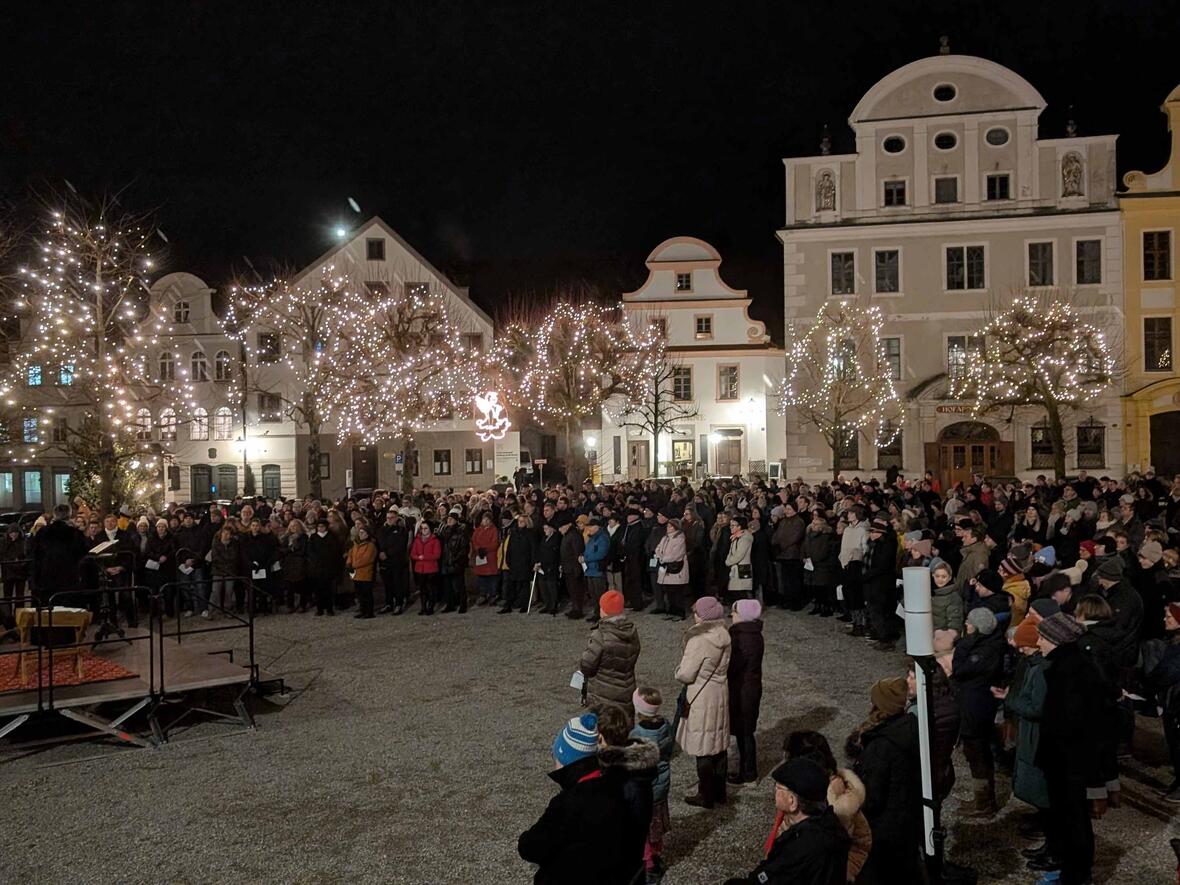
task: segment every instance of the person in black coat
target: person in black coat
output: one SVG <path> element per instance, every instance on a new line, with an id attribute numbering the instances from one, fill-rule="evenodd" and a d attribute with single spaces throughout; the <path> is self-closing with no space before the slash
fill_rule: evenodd
<path id="1" fill-rule="evenodd" d="M 577 619 L 584 616 L 583 608 L 586 596 L 586 585 L 584 572 L 580 561 L 585 549 L 583 536 L 579 528 L 571 520 L 564 520 L 559 528 L 561 538 L 560 547 L 561 569 L 571 609 L 565 614 L 568 619 Z"/>
<path id="2" fill-rule="evenodd" d="M 403 517 L 391 506 L 385 515 L 385 521 L 378 530 L 375 538 L 378 549 L 379 569 L 385 590 L 385 605 L 379 612 L 399 615 L 404 612 L 409 594 L 409 550 L 411 535 Z"/>
<path id="3" fill-rule="evenodd" d="M 1040 734 L 1035 763 L 1045 775 L 1050 805 L 1045 817 L 1046 848 L 1049 855 L 1060 862 L 1060 882 L 1065 883 L 1089 882 L 1093 862 L 1094 842 L 1087 788 L 1100 765 L 1100 732 L 1097 725 L 1102 714 L 1103 692 L 1102 678 L 1093 660 L 1077 645 L 1083 628 L 1070 616 L 1058 612 L 1038 624 L 1038 646 L 1046 660 L 1045 672 L 1046 694 L 1040 722 Z"/>
<path id="4" fill-rule="evenodd" d="M 647 531 L 640 518 L 639 510 L 631 509 L 627 511 L 624 526 L 616 533 L 616 537 L 621 535 L 618 548 L 618 557 L 623 575 L 622 585 L 627 607 L 635 611 L 641 611 L 645 606 L 642 587 L 642 577 L 647 564 L 644 554 Z"/>
<path id="5" fill-rule="evenodd" d="M 343 567 L 343 547 L 335 534 L 328 529 L 327 519 L 321 519 L 316 526 L 316 532 L 308 539 L 308 577 L 316 596 L 317 615 L 335 615 L 335 586 Z"/>
<path id="6" fill-rule="evenodd" d="M 960 737 L 973 779 L 974 805 L 960 813 L 973 817 L 989 817 L 996 812 L 995 793 L 995 763 L 992 751 L 992 735 L 998 701 L 991 691 L 991 687 L 1001 685 L 1006 647 L 1003 633 L 998 629 L 995 614 L 985 607 L 976 607 L 969 612 L 966 619 L 966 634 L 954 647 L 951 680 L 956 689 L 960 712 Z"/>
<path id="7" fill-rule="evenodd" d="M 835 588 L 840 571 L 839 552 L 840 541 L 826 518 L 822 509 L 817 507 L 812 511 L 811 522 L 807 527 L 802 543 L 803 567 L 803 579 L 809 593 L 814 599 L 814 604 L 809 614 L 824 617 L 832 616 L 836 607 Z"/>
<path id="8" fill-rule="evenodd" d="M 881 679 L 872 687 L 873 710 L 868 721 L 849 743 L 861 748 L 854 769 L 865 785 L 865 801 L 861 809 L 869 823 L 874 838 L 865 869 L 866 879 L 876 883 L 896 883 L 902 885 L 920 881 L 919 874 L 922 811 L 917 717 L 905 712 L 907 690 L 904 679 Z"/>
<path id="9" fill-rule="evenodd" d="M 163 594 L 163 602 L 166 616 L 171 617 L 179 613 L 181 601 L 177 599 L 178 588 L 174 584 L 176 573 L 175 539 L 169 530 L 167 520 L 159 519 L 151 529 L 144 551 L 143 569 L 147 586 L 158 593 L 163 587 L 171 585 L 167 593 Z M 155 563 L 155 567 L 149 567 L 148 563 Z"/>
<path id="10" fill-rule="evenodd" d="M 543 537 L 536 549 L 537 581 L 541 588 L 541 595 L 543 603 L 542 613 L 556 615 L 558 611 L 558 592 L 562 559 L 562 536 L 550 521 L 542 525 Z"/>
<path id="11" fill-rule="evenodd" d="M 780 764 L 771 775 L 776 782 L 775 804 L 787 826 L 776 838 L 766 859 L 746 877 L 728 879 L 725 885 L 842 885 L 846 882 L 850 836 L 827 802 L 828 774 L 817 762 L 807 758 L 797 758 Z"/>
<path id="12" fill-rule="evenodd" d="M 242 536 L 241 545 L 245 569 L 249 569 L 249 575 L 254 588 L 253 603 L 257 610 L 272 611 L 272 589 L 271 568 L 278 557 L 279 552 L 277 540 L 269 530 L 264 531 L 264 524 L 257 517 L 250 521 L 247 533 Z M 244 598 L 246 588 L 243 581 L 235 584 L 235 594 Z M 237 608 L 242 608 L 241 602 L 237 601 Z"/>
<path id="13" fill-rule="evenodd" d="M 896 587 L 898 547 L 897 538 L 889 522 L 882 517 L 875 517 L 869 527 L 869 548 L 865 558 L 862 576 L 870 624 L 877 641 L 872 645 L 876 650 L 893 651 L 898 634 L 898 620 L 895 614 L 897 591 Z"/>
<path id="14" fill-rule="evenodd" d="M 548 776 L 561 787 L 561 792 L 551 800 L 539 820 L 518 838 L 518 852 L 521 859 L 539 865 L 533 879 L 534 885 L 629 885 L 641 870 L 643 847 L 648 829 L 640 831 L 633 818 L 625 793 L 628 778 L 623 767 L 602 768 L 597 753 L 597 716 L 588 713 L 569 721 L 554 743 L 553 752 L 559 767 Z"/>
<path id="15" fill-rule="evenodd" d="M 467 595 L 465 578 L 468 560 L 469 540 L 465 525 L 460 520 L 460 514 L 456 509 L 447 514 L 444 526 L 440 529 L 439 538 L 442 548 L 442 556 L 440 560 L 440 579 L 445 601 L 443 613 L 458 612 L 467 613 Z"/>
<path id="16" fill-rule="evenodd" d="M 526 613 L 536 557 L 537 535 L 528 525 L 528 517 L 523 514 L 517 516 L 515 525 L 509 530 L 507 540 L 508 547 L 505 558 L 507 586 L 504 591 L 504 604 L 498 613 L 511 613 L 514 607 Z"/>
<path id="17" fill-rule="evenodd" d="M 31 542 L 32 580 L 34 591 L 42 604 L 48 604 L 51 595 L 60 591 L 77 591 L 81 589 L 81 564 L 90 546 L 82 532 L 70 522 L 70 507 L 61 503 L 54 508 L 54 521 L 34 535 Z M 63 597 L 57 601 L 63 605 L 70 605 L 71 599 Z"/>
<path id="18" fill-rule="evenodd" d="M 298 597 L 298 612 L 306 612 L 311 600 L 308 579 L 308 537 L 302 521 L 294 519 L 288 524 L 286 535 L 280 543 L 280 573 L 284 586 L 286 606 L 290 612 L 296 610 L 296 597 Z"/>
<path id="19" fill-rule="evenodd" d="M 731 654 L 727 677 L 729 693 L 729 716 L 730 732 L 736 739 L 740 762 L 738 772 L 730 774 L 727 779 L 734 784 L 757 781 L 757 757 L 755 737 L 762 693 L 762 665 L 764 652 L 763 625 L 761 618 L 761 606 L 755 598 L 736 601 L 732 610 L 733 622 L 729 630 L 731 641 Z"/>
<path id="20" fill-rule="evenodd" d="M 774 594 L 771 576 L 771 537 L 768 529 L 757 517 L 750 520 L 749 531 L 752 539 L 751 546 L 751 569 L 753 581 L 753 592 L 754 598 L 773 598 Z"/>

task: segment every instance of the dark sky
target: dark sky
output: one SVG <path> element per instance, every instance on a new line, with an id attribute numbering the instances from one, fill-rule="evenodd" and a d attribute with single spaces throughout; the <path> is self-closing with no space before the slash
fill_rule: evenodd
<path id="1" fill-rule="evenodd" d="M 171 242 L 168 270 L 192 270 L 218 286 L 244 261 L 305 264 L 329 246 L 334 225 L 358 220 L 346 200 L 385 219 L 492 311 L 508 297 L 547 291 L 563 278 L 586 278 L 614 292 L 643 282 L 643 259 L 660 240 L 679 233 L 701 236 L 721 249 L 727 282 L 752 291 L 756 315 L 781 329 L 781 253 L 773 232 L 783 222 L 783 156 L 816 153 L 823 123 L 831 123 L 836 151 L 852 149 L 847 114 L 872 83 L 902 64 L 936 52 L 939 34 L 949 34 L 953 51 L 992 58 L 1028 78 L 1050 103 L 1041 120 L 1042 136 L 1061 136 L 1071 103 L 1082 134 L 1119 132 L 1119 169 L 1155 169 L 1166 161 L 1166 134 L 1158 106 L 1180 79 L 1176 2 L 1105 0 L 994 2 L 752 2 L 728 4 L 352 2 L 105 2 L 81 4 L 25 3 L 26 12 L 0 11 L 0 193 L 12 199 L 67 179 L 85 193 L 125 187 L 125 203 L 156 208 Z"/>

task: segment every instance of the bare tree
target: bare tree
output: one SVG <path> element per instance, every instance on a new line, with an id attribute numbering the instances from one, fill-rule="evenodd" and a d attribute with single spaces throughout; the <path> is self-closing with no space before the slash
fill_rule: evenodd
<path id="1" fill-rule="evenodd" d="M 1054 471 L 1059 478 L 1065 476 L 1066 445 L 1063 418 L 1066 413 L 1096 399 L 1115 382 L 1116 366 L 1111 346 L 1104 332 L 1083 320 L 1077 310 L 1057 292 L 1018 295 L 1007 309 L 993 308 L 991 319 L 976 333 L 980 344 L 965 355 L 965 371 L 951 375 L 951 395 L 975 399 L 975 413 L 1029 407 L 1044 410 L 1054 451 Z"/>
<path id="2" fill-rule="evenodd" d="M 113 197 L 91 201 L 72 193 L 52 195 L 46 202 L 47 223 L 36 239 L 35 259 L 20 269 L 14 307 L 20 329 L 9 367 L 0 382 L 12 460 L 56 452 L 74 462 L 72 492 L 92 494 L 99 511 L 107 513 L 130 496 L 153 495 L 161 489 L 159 448 L 151 443 L 158 408 L 161 433 L 167 440 L 196 404 L 186 370 L 156 366 L 154 354 L 159 334 L 167 330 L 172 320 L 155 312 L 148 279 L 155 266 L 156 226 L 151 216 L 124 211 Z"/>
<path id="3" fill-rule="evenodd" d="M 836 301 L 821 306 L 812 325 L 795 339 L 788 358 L 787 375 L 780 390 L 780 413 L 785 414 L 788 407 L 793 408 L 802 424 L 814 427 L 822 434 L 832 453 L 832 472 L 835 479 L 840 471 L 840 453 L 859 433 L 877 447 L 890 443 L 898 431 L 891 419 L 899 413 L 900 405 L 891 370 L 884 357 L 881 339 L 882 314 L 877 307 L 863 307 L 850 302 Z"/>
<path id="4" fill-rule="evenodd" d="M 691 389 L 691 373 L 681 360 L 670 357 L 665 348 L 658 344 L 653 347 L 659 356 L 652 360 L 651 373 L 629 397 L 620 397 L 619 402 L 608 404 L 607 410 L 620 426 L 635 428 L 653 437 L 653 464 L 648 464 L 650 476 L 658 475 L 660 462 L 660 435 L 673 432 L 679 423 L 700 416 L 699 407 Z"/>

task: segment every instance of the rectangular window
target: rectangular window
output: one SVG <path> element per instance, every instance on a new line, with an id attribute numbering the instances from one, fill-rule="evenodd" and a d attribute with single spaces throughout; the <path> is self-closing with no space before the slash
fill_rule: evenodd
<path id="1" fill-rule="evenodd" d="M 331 462 L 330 453 L 326 452 L 320 452 L 318 457 L 320 466 L 320 473 L 321 479 L 326 480 L 331 479 Z M 310 458 L 312 454 L 309 450 L 309 480 L 310 478 Z"/>
<path id="2" fill-rule="evenodd" d="M 1053 242 L 1035 242 L 1028 244 L 1028 286 L 1033 287 L 1046 287 L 1054 285 L 1054 263 Z"/>
<path id="3" fill-rule="evenodd" d="M 859 468 L 859 438 L 855 426 L 836 430 L 836 447 L 835 456 L 838 470 Z"/>
<path id="4" fill-rule="evenodd" d="M 697 315 L 694 319 L 695 338 L 699 340 L 713 339 L 713 315 Z"/>
<path id="5" fill-rule="evenodd" d="M 884 200 L 883 202 L 885 207 L 897 207 L 906 205 L 906 182 L 903 180 L 888 180 L 884 182 Z"/>
<path id="6" fill-rule="evenodd" d="M 65 363 L 60 366 L 58 377 L 58 383 L 62 386 L 71 386 L 74 380 L 75 368 L 72 363 Z"/>
<path id="7" fill-rule="evenodd" d="M 676 272 L 676 292 L 692 292 L 692 276 L 691 272 Z"/>
<path id="8" fill-rule="evenodd" d="M 55 504 L 70 504 L 69 485 L 71 474 L 68 472 L 55 471 L 53 475 L 54 485 Z"/>
<path id="9" fill-rule="evenodd" d="M 739 367 L 735 365 L 723 365 L 718 367 L 718 378 L 717 399 L 726 401 L 737 400 L 739 396 Z"/>
<path id="10" fill-rule="evenodd" d="M 901 430 L 888 423 L 883 432 L 883 436 L 887 437 L 893 433 L 893 439 L 885 445 L 877 448 L 877 469 L 886 470 L 893 466 L 898 469 L 902 468 L 903 443 Z"/>
<path id="11" fill-rule="evenodd" d="M 367 295 L 372 298 L 382 298 L 388 295 L 390 291 L 389 284 L 383 281 L 366 281 L 364 285 Z"/>
<path id="12" fill-rule="evenodd" d="M 1075 281 L 1077 285 L 1087 285 L 1100 284 L 1102 280 L 1102 241 L 1095 239 L 1089 240 L 1080 240 L 1075 243 Z"/>
<path id="13" fill-rule="evenodd" d="M 877 294 L 895 294 L 900 292 L 900 254 L 898 249 L 882 249 L 874 251 L 874 289 Z"/>
<path id="14" fill-rule="evenodd" d="M 11 470 L 0 472 L 0 507 L 6 510 L 10 510 L 15 506 L 14 499 L 14 476 Z"/>
<path id="15" fill-rule="evenodd" d="M 467 350 L 474 352 L 483 352 L 483 333 L 476 333 L 463 333 L 461 337 L 463 347 Z"/>
<path id="16" fill-rule="evenodd" d="M 831 295 L 837 295 L 855 294 L 855 252 L 832 252 L 830 258 L 831 280 Z"/>
<path id="17" fill-rule="evenodd" d="M 280 336 L 276 333 L 257 333 L 257 357 L 259 363 L 276 363 L 281 357 L 281 349 Z"/>
<path id="18" fill-rule="evenodd" d="M 1079 469 L 1092 469 L 1105 467 L 1105 426 L 1091 419 L 1087 422 L 1077 426 L 1077 453 Z"/>
<path id="19" fill-rule="evenodd" d="M 659 317 L 650 320 L 649 326 L 659 338 L 666 339 L 667 337 L 667 318 Z"/>
<path id="20" fill-rule="evenodd" d="M 934 181 L 934 202 L 937 204 L 952 204 L 958 202 L 958 179 L 955 177 L 936 177 Z"/>
<path id="21" fill-rule="evenodd" d="M 22 438 L 25 443 L 35 443 L 39 442 L 39 436 L 38 419 L 31 417 L 25 417 L 22 422 Z"/>
<path id="22" fill-rule="evenodd" d="M 888 366 L 890 377 L 895 380 L 900 380 L 902 376 L 901 347 L 901 339 L 897 337 L 886 337 L 881 339 L 881 362 L 883 366 Z"/>
<path id="23" fill-rule="evenodd" d="M 969 363 L 969 354 L 982 351 L 983 343 L 983 337 L 974 335 L 957 335 L 947 337 L 947 373 L 953 379 L 960 379 L 965 376 Z"/>
<path id="24" fill-rule="evenodd" d="M 31 469 L 23 471 L 22 478 L 24 505 L 42 504 L 42 474 L 40 469 Z"/>
<path id="25" fill-rule="evenodd" d="M 1171 372 L 1173 367 L 1172 342 L 1172 319 L 1168 317 L 1147 317 L 1143 319 L 1144 359 L 1144 372 Z"/>
<path id="26" fill-rule="evenodd" d="M 63 443 L 68 441 L 68 420 L 66 416 L 57 416 L 54 420 L 52 432 L 52 441 L 55 443 Z"/>
<path id="27" fill-rule="evenodd" d="M 1006 173 L 996 173 L 994 174 L 988 174 L 986 178 L 986 199 L 989 201 L 1010 200 L 1010 176 Z"/>
<path id="28" fill-rule="evenodd" d="M 282 421 L 282 401 L 280 395 L 269 393 L 258 393 L 258 422 L 263 423 L 276 423 Z"/>
<path id="29" fill-rule="evenodd" d="M 26 382 L 29 387 L 41 386 L 42 382 L 42 367 L 38 364 L 34 364 L 27 367 L 26 376 Z"/>
<path id="30" fill-rule="evenodd" d="M 410 455 L 412 475 L 414 476 L 418 476 L 420 471 L 420 464 L 419 449 L 412 449 Z"/>
<path id="31" fill-rule="evenodd" d="M 433 450 L 433 472 L 435 476 L 447 476 L 451 475 L 451 452 L 448 448 L 444 450 Z"/>
<path id="32" fill-rule="evenodd" d="M 405 282 L 404 287 L 406 296 L 412 298 L 427 298 L 430 293 L 430 284 L 426 282 Z"/>
<path id="33" fill-rule="evenodd" d="M 468 474 L 481 474 L 483 471 L 483 453 L 481 448 L 467 448 L 465 451 L 465 472 Z"/>
<path id="34" fill-rule="evenodd" d="M 622 473 L 622 437 L 617 435 L 612 437 L 612 452 L 614 468 L 615 473 Z"/>
<path id="35" fill-rule="evenodd" d="M 985 246 L 955 246 L 946 248 L 946 287 L 948 291 L 958 290 L 962 291 L 981 290 L 986 287 L 985 258 Z"/>
<path id="36" fill-rule="evenodd" d="M 1171 261 L 1171 231 L 1144 231 L 1143 236 L 1143 277 L 1144 281 L 1167 280 L 1172 280 Z"/>
<path id="37" fill-rule="evenodd" d="M 849 339 L 842 339 L 839 343 L 836 355 L 836 375 L 839 380 L 846 381 L 854 381 L 858 373 L 856 341 Z"/>
<path id="38" fill-rule="evenodd" d="M 1030 447 L 1030 469 L 1048 469 L 1054 467 L 1054 447 L 1048 426 L 1036 425 L 1031 428 Z"/>
<path id="39" fill-rule="evenodd" d="M 687 366 L 680 366 L 672 368 L 672 388 L 674 401 L 691 401 L 693 397 L 692 368 Z"/>
<path id="40" fill-rule="evenodd" d="M 366 259 L 370 261 L 385 261 L 385 242 L 384 238 L 366 238 Z"/>

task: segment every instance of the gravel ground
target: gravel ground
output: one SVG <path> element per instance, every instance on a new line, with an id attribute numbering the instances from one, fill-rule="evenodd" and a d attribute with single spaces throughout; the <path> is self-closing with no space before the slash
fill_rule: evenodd
<path id="1" fill-rule="evenodd" d="M 61 745 L 6 761 L 0 770 L 9 800 L 0 881 L 39 883 L 118 882 L 263 882 L 529 883 L 533 869 L 516 856 L 516 836 L 535 820 L 556 788 L 547 777 L 550 742 L 563 721 L 579 711 L 577 693 L 567 685 L 586 637 L 587 624 L 534 614 L 497 616 L 487 608 L 464 615 L 368 620 L 281 615 L 258 622 L 259 661 L 297 690 L 285 707 L 259 702 L 256 731 L 216 721 L 196 722 L 159 750 L 122 749 L 93 741 Z M 763 704 L 760 723 L 763 779 L 732 791 L 729 806 L 709 813 L 683 804 L 695 781 L 692 758 L 678 756 L 673 765 L 668 885 L 717 882 L 753 868 L 773 815 L 769 770 L 787 731 L 802 727 L 821 729 L 837 748 L 867 710 L 867 686 L 879 676 L 904 672 L 902 655 L 873 652 L 863 642 L 841 636 L 834 621 L 774 611 L 767 614 Z M 1097 882 L 1173 883 L 1175 864 L 1167 839 L 1175 833 L 1149 787 L 1163 772 L 1136 762 L 1125 779 L 1128 801 L 1098 824 Z M 1013 802 L 998 822 L 956 824 L 954 809 L 966 797 L 967 773 L 962 770 L 949 811 L 952 857 L 979 869 L 982 881 L 1032 882 L 1018 858 Z M 654 682 L 672 699 L 684 626 L 640 613 L 640 680 Z M 1146 727 L 1140 741 L 1143 756 L 1160 756 L 1159 730 Z"/>

